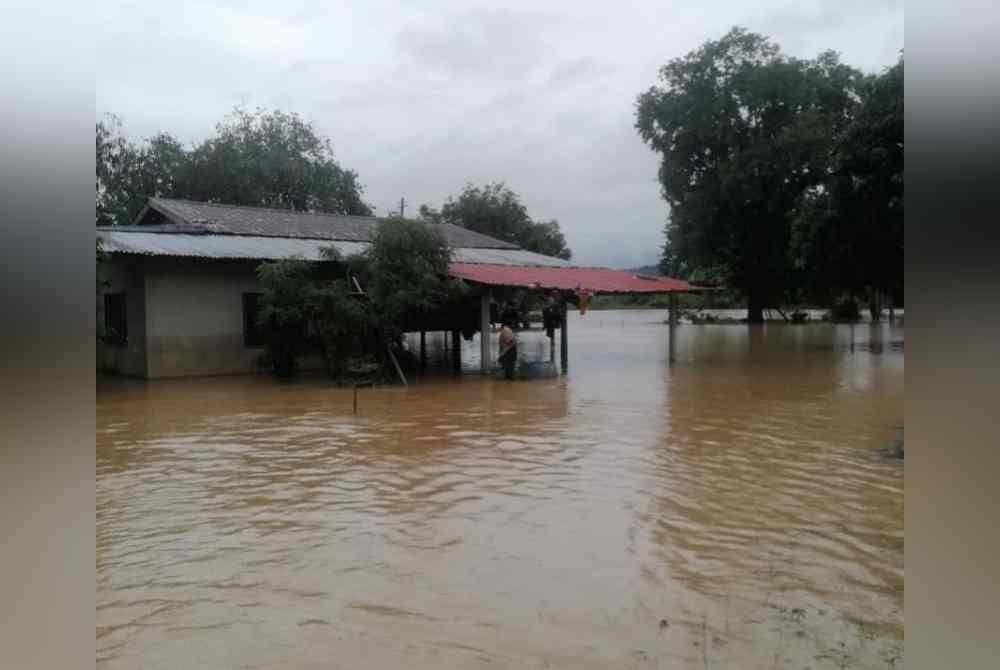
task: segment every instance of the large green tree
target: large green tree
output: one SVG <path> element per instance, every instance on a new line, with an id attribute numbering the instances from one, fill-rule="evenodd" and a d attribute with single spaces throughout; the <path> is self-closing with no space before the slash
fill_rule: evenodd
<path id="1" fill-rule="evenodd" d="M 854 117 L 836 139 L 831 168 L 825 181 L 805 194 L 795 220 L 794 237 L 796 259 L 810 293 L 821 298 L 836 294 L 868 298 L 873 318 L 877 320 L 881 295 L 902 296 L 904 221 L 903 215 L 904 91 L 904 64 L 902 59 L 882 74 L 867 76 L 860 88 L 861 104 Z"/>
<path id="2" fill-rule="evenodd" d="M 571 259 L 571 252 L 557 221 L 533 221 L 516 193 L 500 181 L 481 186 L 467 184 L 457 197 L 449 197 L 439 211 L 424 205 L 420 206 L 420 216 L 425 221 L 451 223 L 493 237 L 514 243 L 527 250 L 564 259 Z"/>
<path id="3" fill-rule="evenodd" d="M 237 109 L 217 126 L 215 135 L 193 149 L 175 187 L 175 195 L 196 200 L 297 210 L 369 215 L 372 209 L 361 199 L 363 190 L 354 171 L 342 168 L 335 158 L 330 140 L 319 133 L 315 127 L 297 114 L 278 111 Z"/>
<path id="4" fill-rule="evenodd" d="M 362 200 L 363 189 L 355 172 L 341 167 L 334 157 L 331 142 L 297 114 L 259 109 L 252 112 L 238 108 L 217 125 L 215 135 L 187 150 L 173 136 L 163 133 L 141 142 L 131 140 L 122 133 L 120 120 L 110 115 L 97 124 L 97 223 L 130 223 L 149 196 L 161 196 L 244 205 L 346 214 L 371 215 L 371 208 Z"/>
<path id="5" fill-rule="evenodd" d="M 662 156 L 659 174 L 663 195 L 670 206 L 666 246 L 667 270 L 704 273 L 716 277 L 746 295 L 750 323 L 763 322 L 763 309 L 780 304 L 797 291 L 794 257 L 791 251 L 791 222 L 805 190 L 823 180 L 828 171 L 833 140 L 852 118 L 862 74 L 840 62 L 835 53 L 827 52 L 810 61 L 788 57 L 765 37 L 736 27 L 720 39 L 706 42 L 702 47 L 661 67 L 658 83 L 638 97 L 636 126 L 643 139 Z"/>

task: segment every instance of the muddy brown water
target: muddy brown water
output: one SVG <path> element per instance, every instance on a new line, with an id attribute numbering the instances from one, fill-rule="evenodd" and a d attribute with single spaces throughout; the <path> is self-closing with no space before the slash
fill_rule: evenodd
<path id="1" fill-rule="evenodd" d="M 260 376 L 145 382 L 104 377 L 99 382 L 97 416 L 97 649 L 101 668 L 900 668 L 903 664 L 903 467 L 881 452 L 903 422 L 903 329 L 895 326 L 680 326 L 677 363 L 669 367 L 662 312 L 571 314 L 569 375 L 526 383 L 432 374 L 409 388 L 363 389 L 353 416 L 351 393 L 316 377 L 285 384 Z M 548 342 L 533 332 L 522 336 L 522 350 L 532 357 L 548 356 Z M 465 343 L 465 365 L 475 368 L 478 342 Z M 431 335 L 432 360 L 447 360 L 440 338 Z"/>

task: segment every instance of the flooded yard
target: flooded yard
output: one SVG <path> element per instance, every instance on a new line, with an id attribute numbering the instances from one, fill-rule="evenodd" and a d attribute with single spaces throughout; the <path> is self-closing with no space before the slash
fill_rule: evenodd
<path id="1" fill-rule="evenodd" d="M 903 466 L 882 452 L 903 421 L 904 360 L 901 325 L 679 326 L 676 364 L 667 365 L 667 332 L 662 311 L 571 313 L 569 375 L 556 379 L 511 383 L 474 376 L 429 375 L 411 386 L 360 390 L 358 415 L 352 414 L 352 392 L 315 377 L 284 384 L 265 376 L 155 381 L 104 378 L 99 382 L 97 416 L 97 649 L 100 668 L 813 668 L 903 668 Z M 548 341 L 530 332 L 521 348 L 533 358 L 548 358 Z M 466 368 L 475 369 L 479 342 L 468 342 L 463 353 Z"/>

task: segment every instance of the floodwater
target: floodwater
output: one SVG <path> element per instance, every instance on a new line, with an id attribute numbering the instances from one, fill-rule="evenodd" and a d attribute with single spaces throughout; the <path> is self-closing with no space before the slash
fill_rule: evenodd
<path id="1" fill-rule="evenodd" d="M 99 382 L 97 453 L 97 649 L 100 668 L 886 668 L 903 667 L 903 467 L 881 451 L 903 423 L 903 327 L 864 325 L 679 326 L 676 364 L 667 365 L 667 332 L 661 311 L 571 313 L 569 375 L 556 379 L 511 383 L 474 376 L 430 376 L 407 388 L 361 389 L 357 416 L 352 413 L 352 393 L 316 377 L 284 384 L 263 376 L 146 382 L 104 378 Z M 523 350 L 535 358 L 548 357 L 548 342 L 534 333 L 523 335 Z M 474 369 L 478 342 L 465 343 L 465 365 Z"/>

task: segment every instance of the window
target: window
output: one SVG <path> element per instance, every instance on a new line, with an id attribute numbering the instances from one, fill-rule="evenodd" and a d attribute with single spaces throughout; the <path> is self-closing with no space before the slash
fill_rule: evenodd
<path id="1" fill-rule="evenodd" d="M 127 345 L 127 324 L 126 301 L 124 291 L 115 293 L 105 293 L 104 298 L 104 317 L 105 341 L 111 344 L 122 346 Z"/>
<path id="2" fill-rule="evenodd" d="M 265 342 L 262 331 L 257 321 L 260 308 L 261 293 L 243 293 L 244 344 L 248 347 L 258 347 L 263 346 Z"/>

